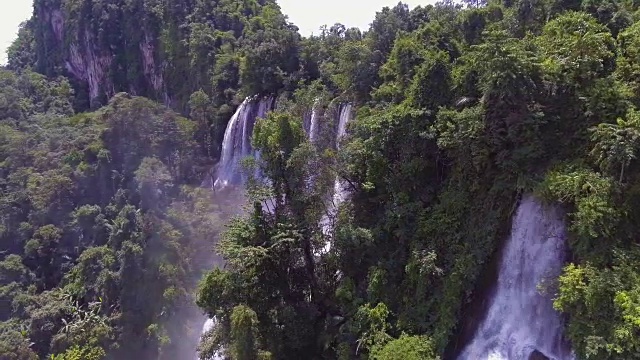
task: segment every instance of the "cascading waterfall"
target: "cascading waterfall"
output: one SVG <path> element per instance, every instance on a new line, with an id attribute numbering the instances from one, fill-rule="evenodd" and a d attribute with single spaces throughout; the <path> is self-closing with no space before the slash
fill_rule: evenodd
<path id="1" fill-rule="evenodd" d="M 215 320 L 213 319 L 207 319 L 204 325 L 203 324 L 202 335 L 203 335 L 208 332 L 213 328 L 215 324 Z M 223 360 L 224 358 L 220 354 L 216 353 L 210 360 Z M 195 360 L 199 360 L 198 356 L 197 355 Z"/>
<path id="2" fill-rule="evenodd" d="M 319 98 L 316 98 L 312 107 L 310 111 L 306 111 L 303 115 L 303 127 L 309 141 L 317 150 L 320 150 L 321 146 L 322 145 L 317 142 L 320 123 L 320 120 L 324 115 L 321 103 Z M 306 182 L 309 189 L 312 189 L 318 178 L 317 173 L 311 173 L 308 178 Z"/>
<path id="3" fill-rule="evenodd" d="M 271 98 L 265 98 L 258 100 L 251 98 L 246 98 L 236 111 L 230 120 L 225 131 L 222 147 L 222 155 L 216 170 L 215 179 L 210 183 L 214 190 L 220 189 L 226 187 L 231 184 L 240 184 L 243 182 L 241 164 L 241 160 L 250 156 L 259 156 L 253 149 L 251 145 L 251 139 L 255 122 L 259 118 L 264 118 L 269 110 L 271 110 L 273 102 Z"/>
<path id="4" fill-rule="evenodd" d="M 259 158 L 259 154 L 251 147 L 251 139 L 255 122 L 259 118 L 264 118 L 272 108 L 273 100 L 269 98 L 258 100 L 247 98 L 238 108 L 230 120 L 225 131 L 222 148 L 222 155 L 220 160 L 212 174 L 203 184 L 216 190 L 223 189 L 233 184 L 241 184 L 245 181 L 242 176 L 241 160 L 249 156 Z M 320 124 L 321 112 L 319 101 L 315 101 L 309 121 L 305 125 L 310 141 L 315 142 L 318 137 Z M 346 127 L 352 116 L 352 104 L 345 104 L 340 107 L 336 135 L 336 147 L 339 147 L 339 141 L 346 133 Z M 335 215 L 338 204 L 344 200 L 345 192 L 342 182 L 337 178 L 334 187 L 334 191 L 329 209 L 331 216 Z M 215 319 L 207 319 L 202 328 L 202 335 L 211 330 L 215 324 Z M 322 226 L 326 233 L 330 228 L 328 218 L 322 220 Z M 217 355 L 211 360 L 222 360 L 221 355 Z M 327 244 L 325 251 L 329 250 L 331 244 Z"/>
<path id="5" fill-rule="evenodd" d="M 326 235 L 330 235 L 333 227 L 331 219 L 335 218 L 339 204 L 345 199 L 346 191 L 342 182 L 339 177 L 336 177 L 332 197 L 328 207 L 328 214 L 322 218 L 320 225 L 323 231 Z M 338 121 L 338 127 L 336 133 L 336 148 L 340 148 L 340 141 L 346 134 L 346 127 L 352 117 L 352 104 L 348 103 L 340 106 Z M 331 243 L 327 241 L 321 253 L 327 253 L 331 248 Z"/>
<path id="6" fill-rule="evenodd" d="M 232 184 L 242 184 L 244 180 L 242 174 L 241 160 L 250 156 L 259 157 L 259 154 L 251 147 L 251 140 L 255 123 L 260 118 L 264 118 L 268 112 L 272 109 L 273 103 L 273 98 L 265 98 L 257 100 L 253 98 L 246 98 L 238 108 L 230 120 L 225 131 L 222 148 L 222 155 L 220 160 L 212 174 L 206 179 L 202 186 L 209 186 L 214 190 L 218 190 L 223 189 Z M 215 319 L 207 319 L 203 326 L 201 334 L 203 335 L 212 329 L 215 324 Z M 222 356 L 217 354 L 210 360 L 223 360 Z"/>
<path id="7" fill-rule="evenodd" d="M 307 137 L 311 143 L 316 143 L 319 133 L 320 120 L 323 115 L 323 111 L 321 103 L 320 98 L 316 98 L 310 110 L 306 111 L 303 115 L 303 128 Z"/>
<path id="8" fill-rule="evenodd" d="M 570 347 L 563 337 L 563 323 L 558 313 L 553 309 L 551 297 L 540 291 L 539 285 L 556 279 L 560 273 L 566 256 L 565 231 L 562 215 L 559 209 L 544 206 L 530 194 L 522 199 L 512 223 L 512 232 L 502 255 L 496 290 L 491 299 L 486 317 L 480 324 L 472 340 L 457 360 L 527 360 L 536 359 L 567 360 L 574 359 Z"/>
<path id="9" fill-rule="evenodd" d="M 346 127 L 352 116 L 352 104 L 344 104 L 341 108 L 340 112 L 337 132 L 336 137 L 336 148 L 339 149 L 339 145 L 340 141 L 346 134 Z M 334 209 L 343 201 L 346 193 L 342 181 L 337 177 L 334 185 L 333 206 Z"/>
<path id="10" fill-rule="evenodd" d="M 319 99 L 316 99 L 313 106 L 308 134 L 310 142 L 315 143 L 318 137 L 319 125 L 320 112 L 319 105 L 320 107 Z"/>

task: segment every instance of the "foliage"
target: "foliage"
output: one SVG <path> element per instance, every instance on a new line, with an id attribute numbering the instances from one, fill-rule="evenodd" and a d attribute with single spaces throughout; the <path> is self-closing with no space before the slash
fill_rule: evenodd
<path id="1" fill-rule="evenodd" d="M 634 354 L 638 349 L 637 337 L 640 330 L 638 323 L 638 275 L 637 271 L 638 259 L 637 251 L 631 251 L 627 253 L 618 252 L 611 268 L 602 270 L 597 268 L 590 264 L 578 265 L 571 264 L 567 266 L 559 281 L 561 294 L 556 300 L 554 305 L 557 309 L 571 313 L 574 317 L 567 330 L 577 346 L 579 356 L 584 358 L 613 359 L 618 358 L 624 354 Z"/>
<path id="2" fill-rule="evenodd" d="M 540 45 L 547 56 L 544 63 L 548 73 L 559 77 L 561 82 L 571 83 L 575 86 L 584 86 L 586 82 L 597 77 L 604 76 L 611 72 L 614 66 L 613 60 L 614 52 L 614 42 L 609 30 L 587 14 L 575 12 L 569 12 L 546 24 L 539 39 Z"/>
<path id="3" fill-rule="evenodd" d="M 366 31 L 337 24 L 322 27 L 318 34 L 304 39 L 273 0 L 172 1 L 36 0 L 33 18 L 23 24 L 9 52 L 8 66 L 0 74 L 0 357 L 11 359 L 123 358 L 176 359 L 195 346 L 198 331 L 188 319 L 200 318 L 193 301 L 216 321 L 199 346 L 201 359 L 218 353 L 232 359 L 434 359 L 456 355 L 486 291 L 518 198 L 527 191 L 564 206 L 572 256 L 558 282 L 555 305 L 567 318 L 567 337 L 583 358 L 630 359 L 638 358 L 638 247 L 640 215 L 640 165 L 638 161 L 640 86 L 638 4 L 626 1 L 523 0 L 446 2 L 411 9 L 404 3 L 380 9 Z M 246 96 L 273 96 L 278 108 L 254 124 L 252 145 L 260 156 L 246 162 L 252 169 L 244 194 L 196 188 L 219 156 L 225 129 L 236 105 Z M 347 102 L 355 109 L 345 137 L 336 140 L 336 118 Z M 312 112 L 320 123 L 321 139 L 307 140 Z M 335 201 L 336 184 L 344 189 L 345 201 Z M 195 300 L 192 293 L 204 268 L 210 270 L 201 279 Z"/>
<path id="4" fill-rule="evenodd" d="M 222 139 L 221 129 L 232 113 L 232 106 L 239 103 L 237 95 L 265 94 L 292 88 L 299 78 L 298 44 L 300 37 L 273 0 L 197 2 L 185 0 L 169 3 L 139 0 L 129 1 L 104 0 L 98 1 L 87 0 L 59 1 L 38 0 L 34 2 L 34 18 L 23 28 L 9 53 L 11 68 L 21 69 L 29 66 L 49 76 L 64 75 L 69 77 L 76 91 L 75 104 L 77 110 L 94 109 L 104 104 L 116 93 L 123 91 L 130 92 L 163 102 L 182 114 L 189 114 L 191 96 L 199 91 L 210 97 L 210 113 L 206 120 L 211 129 L 205 129 L 219 143 Z M 207 147 L 206 138 L 200 138 L 202 148 Z M 25 54 L 30 50 L 32 59 Z"/>
<path id="5" fill-rule="evenodd" d="M 261 155 L 257 163 L 266 178 L 248 185 L 255 206 L 229 228 L 219 249 L 230 266 L 210 273 L 200 286 L 199 305 L 220 318 L 215 347 L 237 346 L 237 342 L 226 334 L 231 325 L 229 315 L 236 306 L 247 306 L 256 313 L 255 349 L 266 349 L 276 358 L 295 358 L 303 345 L 309 358 L 435 358 L 442 355 L 466 325 L 469 304 L 478 301 L 503 239 L 507 237 L 514 204 L 520 193 L 536 190 L 544 198 L 567 206 L 573 262 L 613 272 L 614 252 L 635 245 L 637 210 L 636 117 L 633 75 L 634 29 L 580 11 L 574 2 L 471 3 L 467 10 L 445 3 L 410 11 L 403 4 L 382 10 L 364 34 L 337 24 L 302 42 L 303 64 L 314 81 L 300 83 L 293 99 L 310 108 L 309 94 L 333 92 L 336 101 L 352 101 L 360 108 L 337 152 L 327 150 L 334 158 L 318 160 L 318 151 L 304 140 L 300 118 L 305 113 L 288 103 L 256 126 L 254 142 Z M 576 305 L 581 299 L 562 300 L 573 291 L 563 276 L 556 303 L 569 316 L 568 335 L 581 355 L 591 349 L 583 336 L 601 336 L 599 331 L 579 327 L 588 315 L 611 322 L 610 317 Z M 347 184 L 348 200 L 339 206 L 329 236 L 318 224 L 318 214 L 332 212 L 330 202 L 314 197 L 324 191 L 306 166 L 314 163 L 316 172 L 335 174 Z M 608 293 L 600 301 L 616 301 L 629 320 L 634 298 L 626 287 L 623 295 Z M 619 335 L 632 336 L 635 331 L 620 316 L 615 320 Z M 620 357 L 630 357 L 634 350 L 608 339 Z M 326 253 L 314 253 L 324 241 L 332 245 Z M 303 323 L 291 324 L 290 312 L 294 311 Z M 621 30 L 622 43 L 615 43 L 613 29 Z M 284 335 L 275 324 L 290 324 Z"/>
<path id="6" fill-rule="evenodd" d="M 436 360 L 440 358 L 435 355 L 432 343 L 429 338 L 422 336 L 410 336 L 404 335 L 397 339 L 391 341 L 380 350 L 371 355 L 373 359 L 384 360 L 399 360 L 403 359 L 412 360 Z"/>
<path id="7" fill-rule="evenodd" d="M 102 359 L 108 354 L 172 359 L 174 349 L 163 340 L 167 333 L 176 338 L 189 323 L 175 320 L 195 310 L 189 301 L 189 290 L 194 287 L 193 277 L 210 261 L 201 255 L 220 228 L 220 221 L 211 205 L 194 209 L 197 199 L 187 185 L 196 181 L 200 175 L 194 171 L 200 161 L 194 139 L 195 125 L 151 100 L 120 94 L 98 112 L 74 115 L 70 105 L 72 90 L 65 79 L 48 80 L 28 70 L 18 74 L 2 70 L 4 106 L 0 118 L 1 155 L 0 228 L 0 288 L 2 332 L 1 358 L 53 358 L 58 359 Z M 159 330 L 141 338 L 139 334 L 154 325 Z"/>
<path id="8" fill-rule="evenodd" d="M 104 352 L 101 348 L 82 348 L 75 346 L 68 350 L 63 354 L 51 357 L 51 360 L 99 360 L 103 359 L 106 354 Z"/>
<path id="9" fill-rule="evenodd" d="M 630 110 L 627 116 L 628 120 L 618 119 L 616 124 L 611 124 L 603 123 L 592 129 L 593 134 L 592 137 L 595 145 L 591 153 L 596 158 L 595 162 L 605 171 L 610 172 L 615 168 L 620 168 L 619 183 L 623 182 L 625 169 L 629 166 L 630 162 L 635 159 L 638 142 L 640 135 L 640 113 L 634 110 Z"/>

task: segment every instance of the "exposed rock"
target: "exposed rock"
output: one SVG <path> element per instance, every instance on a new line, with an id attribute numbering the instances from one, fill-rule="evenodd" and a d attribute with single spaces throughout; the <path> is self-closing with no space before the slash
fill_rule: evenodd
<path id="1" fill-rule="evenodd" d="M 37 35 L 37 40 L 46 51 L 39 61 L 39 71 L 51 76 L 65 75 L 77 81 L 80 86 L 79 92 L 87 92 L 90 107 L 102 106 L 111 96 L 120 91 L 128 91 L 134 94 L 168 101 L 168 97 L 165 93 L 163 71 L 158 58 L 157 34 L 147 28 L 145 23 L 140 19 L 140 36 L 133 36 L 124 32 L 105 35 L 104 29 L 97 27 L 95 23 L 84 21 L 78 18 L 80 12 L 64 7 L 64 2 L 48 2 L 43 0 L 34 2 L 35 12 L 42 25 Z M 104 9 L 97 5 L 93 12 L 102 13 L 103 17 L 118 17 L 133 16 L 126 10 L 115 10 L 111 7 Z M 123 57 L 135 59 L 140 63 L 121 64 Z M 142 71 L 136 72 L 139 67 Z"/>
<path id="2" fill-rule="evenodd" d="M 115 94 L 115 90 L 109 76 L 109 72 L 113 57 L 112 55 L 99 55 L 94 48 L 95 43 L 93 37 L 90 32 L 85 30 L 83 35 L 84 41 L 84 46 L 79 46 L 78 42 L 71 43 L 67 59 L 65 60 L 66 70 L 78 80 L 84 81 L 88 85 L 89 91 L 89 95 L 92 105 L 97 101 L 103 92 L 108 98 Z"/>
<path id="3" fill-rule="evenodd" d="M 56 38 L 59 42 L 63 41 L 64 22 L 64 18 L 61 11 L 58 9 L 51 11 L 51 25 L 53 29 Z"/>
<path id="4" fill-rule="evenodd" d="M 528 360 L 550 360 L 550 359 L 539 351 L 537 350 L 536 350 L 530 354 L 528 358 Z"/>
<path id="5" fill-rule="evenodd" d="M 164 81 L 162 75 L 161 69 L 156 65 L 155 56 L 155 47 L 153 42 L 153 38 L 147 33 L 145 33 L 143 41 L 140 44 L 140 49 L 142 56 L 144 73 L 146 78 L 152 86 L 155 91 L 159 93 L 163 90 Z"/>

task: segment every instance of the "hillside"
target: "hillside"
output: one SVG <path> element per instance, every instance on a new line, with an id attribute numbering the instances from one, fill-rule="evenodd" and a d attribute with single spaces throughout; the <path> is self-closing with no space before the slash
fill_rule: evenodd
<path id="1" fill-rule="evenodd" d="M 528 218 L 521 206 L 537 209 L 533 198 L 563 211 L 553 226 L 566 227 L 568 254 L 556 254 L 564 267 L 560 276 L 538 286 L 561 315 L 563 335 L 579 359 L 640 359 L 640 166 L 636 159 L 640 143 L 640 5 L 616 0 L 513 0 L 447 2 L 411 9 L 401 3 L 379 11 L 366 32 L 336 24 L 325 27 L 319 36 L 303 38 L 274 0 L 35 0 L 33 17 L 22 25 L 0 78 L 0 359 L 142 359 L 193 359 L 205 314 L 216 319 L 198 347 L 202 360 L 217 354 L 232 360 L 279 359 L 456 359 L 471 341 L 495 291 L 508 240 Z M 539 349 L 509 360 L 550 359 Z"/>

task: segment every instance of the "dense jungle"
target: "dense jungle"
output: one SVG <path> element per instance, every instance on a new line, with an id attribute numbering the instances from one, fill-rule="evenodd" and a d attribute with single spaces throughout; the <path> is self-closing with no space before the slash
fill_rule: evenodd
<path id="1" fill-rule="evenodd" d="M 632 0 L 469 0 L 413 7 L 400 3 L 379 10 L 366 31 L 329 23 L 312 36 L 303 37 L 274 0 L 34 0 L 33 16 L 22 24 L 0 73 L 0 359 L 5 360 L 193 360 L 198 349 L 200 359 L 261 360 L 337 359 L 418 360 L 455 359 L 472 336 L 496 280 L 501 251 L 509 235 L 518 203 L 526 193 L 563 209 L 568 251 L 562 273 L 544 286 L 563 321 L 565 335 L 578 359 L 640 359 L 640 161 L 640 3 Z M 243 160 L 243 181 L 221 189 L 204 185 L 222 160 L 226 128 L 242 103 L 271 98 L 272 110 L 255 122 L 251 145 L 260 155 Z M 345 136 L 324 147 L 310 141 L 306 121 L 313 110 L 324 111 L 327 129 L 344 103 L 354 108 Z M 330 200 L 336 177 L 345 188 L 346 198 L 335 205 Z M 215 317 L 215 326 L 200 337 L 205 317 Z"/>

